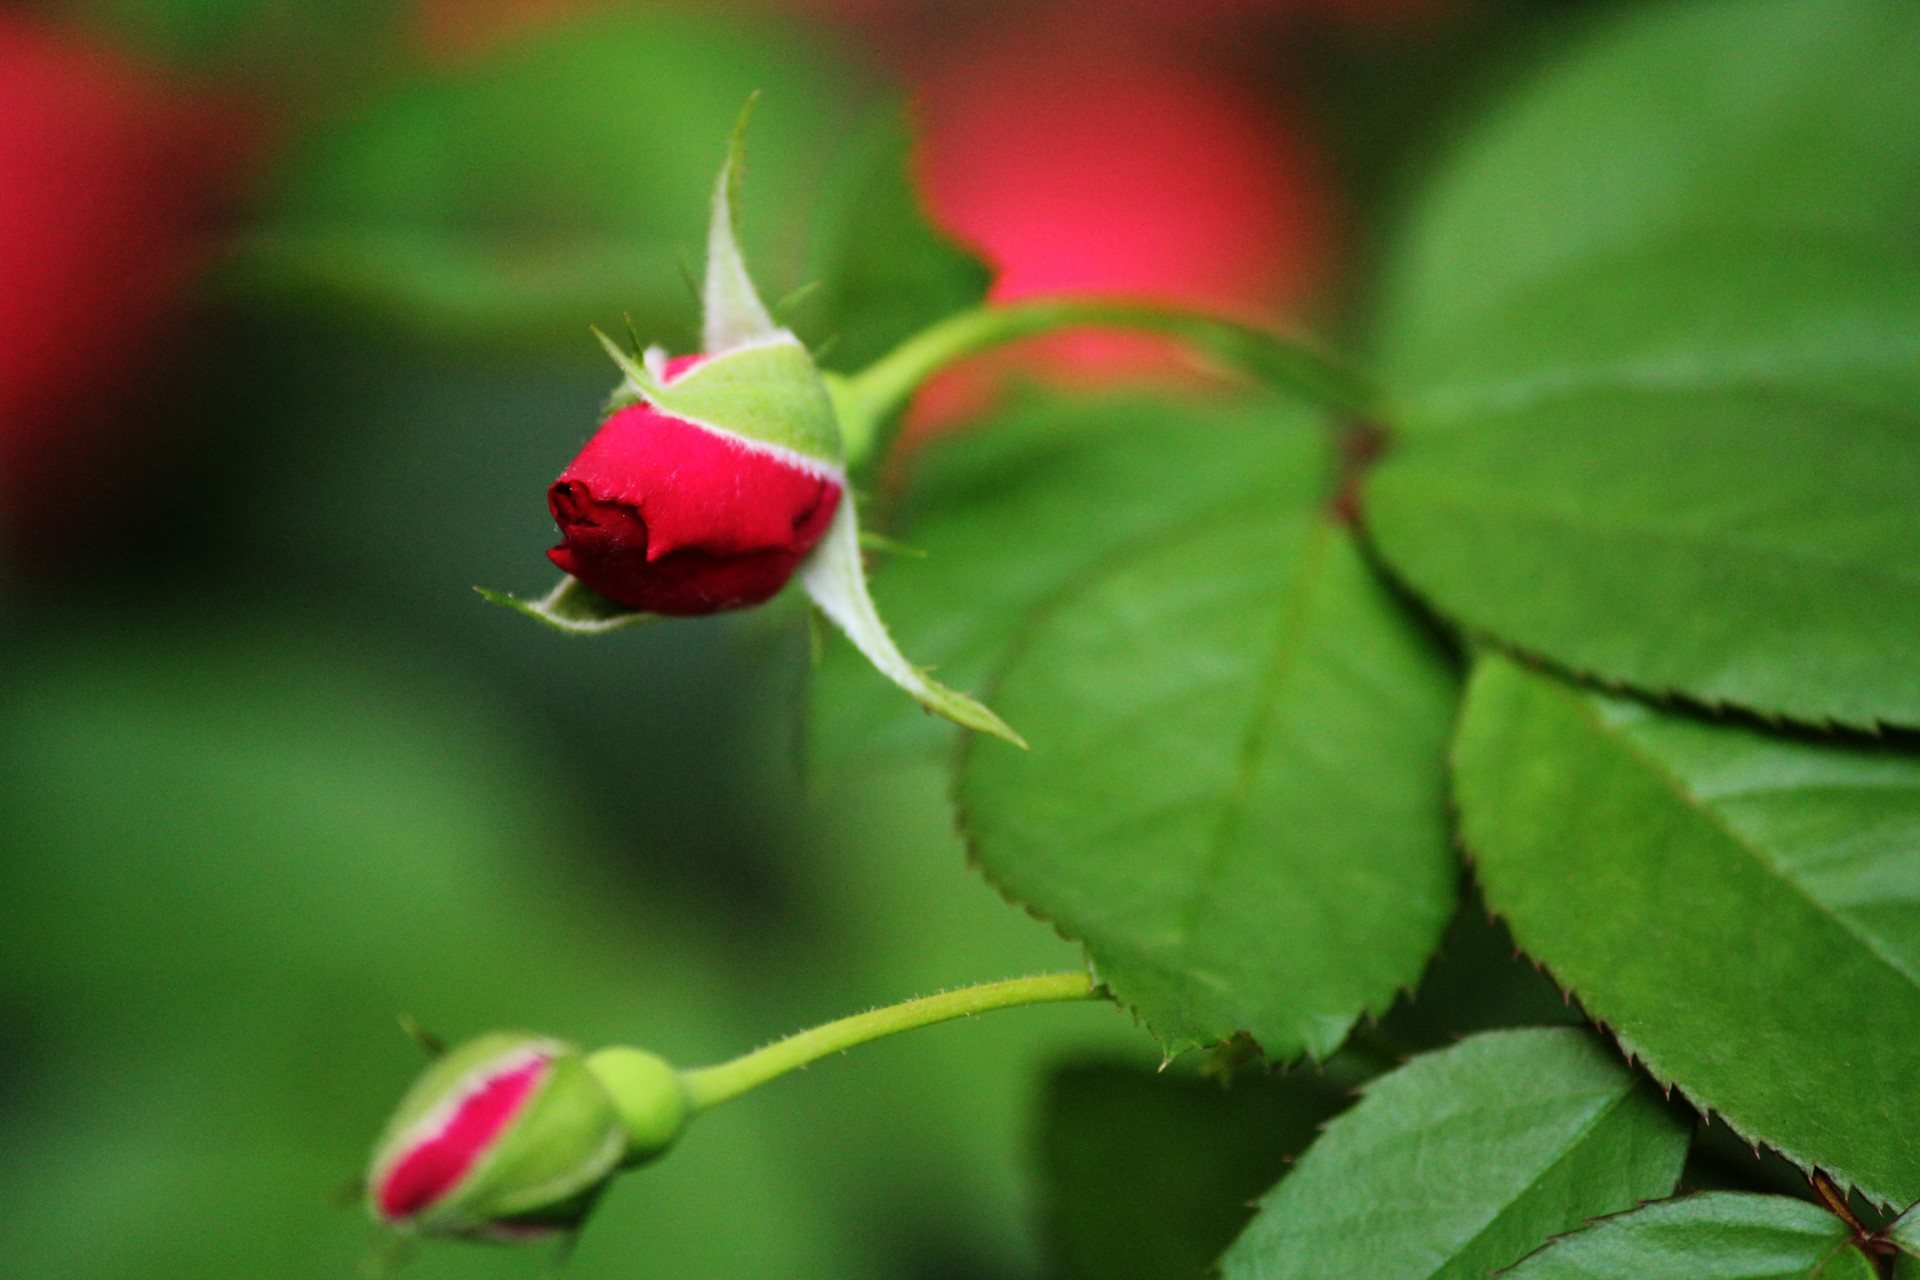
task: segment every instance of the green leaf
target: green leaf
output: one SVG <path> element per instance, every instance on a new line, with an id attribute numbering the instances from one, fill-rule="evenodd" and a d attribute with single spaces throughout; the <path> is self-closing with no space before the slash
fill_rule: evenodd
<path id="1" fill-rule="evenodd" d="M 1688 1135 L 1654 1095 L 1583 1029 L 1561 1028 L 1485 1032 L 1447 1050 L 1423 1056 L 1367 1086 L 1362 1102 L 1331 1123 L 1290 1174 L 1264 1199 L 1253 1222 L 1221 1261 L 1223 1280 L 1321 1280 L 1334 1276 L 1387 1280 L 1479 1280 L 1588 1218 L 1629 1208 L 1638 1200 L 1670 1194 L 1684 1158 Z"/>
<path id="2" fill-rule="evenodd" d="M 1414 992 L 1394 1007 L 1377 1029 L 1375 1040 L 1407 1053 L 1446 1047 L 1472 1032 L 1518 1026 L 1585 1025 L 1583 1014 L 1536 964 L 1521 953 L 1504 924 L 1491 916 L 1477 894 L 1467 893 Z"/>
<path id="3" fill-rule="evenodd" d="M 903 520 L 889 531 L 927 553 L 921 560 L 889 560 L 872 576 L 872 596 L 901 648 L 956 688 L 983 689 L 1006 647 L 1033 619 L 1109 560 L 1137 553 L 1218 511 L 1257 502 L 1298 507 L 1312 503 L 1331 480 L 1334 462 L 1318 425 L 1305 412 L 1271 401 L 1208 407 L 1154 398 L 1029 400 L 998 419 L 930 447 L 916 463 Z M 954 739 L 944 723 L 922 714 L 856 655 L 832 645 L 813 683 L 808 732 L 816 772 L 948 751 Z"/>
<path id="4" fill-rule="evenodd" d="M 1490 906 L 1507 918 L 1515 937 L 1652 1071 L 1751 1140 L 1771 1145 L 1803 1168 L 1819 1167 L 1882 1204 L 1906 1205 L 1920 1194 L 1920 911 L 1920 758 L 1886 743 L 1807 740 L 1657 711 L 1638 702 L 1587 692 L 1498 656 L 1488 656 L 1473 676 L 1453 756 L 1461 827 Z"/>
<path id="5" fill-rule="evenodd" d="M 983 300 L 993 273 L 984 263 L 931 223 L 909 179 L 911 137 L 900 104 L 891 103 L 875 111 L 843 156 L 829 184 L 817 222 L 811 274 L 821 285 L 798 309 L 802 320 L 795 328 L 822 350 L 822 364 L 834 370 L 860 370 L 933 322 Z"/>
<path id="6" fill-rule="evenodd" d="M 1714 0 L 1696 3 L 1638 6 L 1605 23 L 1570 56 L 1539 71 L 1464 140 L 1411 211 L 1384 278 L 1381 343 L 1391 370 L 1431 368 L 1434 351 L 1540 282 L 1629 246 L 1667 238 L 1690 227 L 1799 226 L 1885 233 L 1907 228 L 1920 184 L 1920 97 L 1911 90 L 1920 55 L 1920 9 L 1886 0 Z"/>
<path id="7" fill-rule="evenodd" d="M 1878 1273 L 1866 1256 L 1849 1244 L 1849 1229 L 1839 1218 L 1815 1205 L 1783 1197 L 1735 1193 L 1707 1193 L 1646 1206 L 1601 1222 L 1554 1242 L 1505 1275 L 1512 1280 L 1874 1280 Z"/>
<path id="8" fill-rule="evenodd" d="M 308 139 L 293 155 L 272 196 L 270 213 L 233 268 L 236 285 L 285 306 L 338 312 L 382 326 L 456 340 L 522 345 L 542 341 L 579 349 L 588 322 L 616 331 L 626 313 L 649 338 L 692 340 L 694 303 L 680 264 L 699 258 L 716 161 L 725 154 L 729 126 L 752 91 L 764 90 L 742 211 L 748 250 L 762 281 L 795 281 L 814 187 L 850 95 L 845 74 L 791 33 L 748 32 L 738 23 L 652 13 L 576 21 L 445 74 L 404 83 L 374 96 L 364 110 Z"/>
<path id="9" fill-rule="evenodd" d="M 1061 597 L 1021 635 L 991 696 L 1032 745 L 1030 756 L 969 745 L 958 792 L 977 860 L 1006 892 L 1087 946 L 1098 976 L 1175 1052 L 1248 1031 L 1272 1058 L 1331 1054 L 1361 1013 L 1382 1014 L 1417 979 L 1455 904 L 1457 868 L 1448 843 L 1440 762 L 1456 689 L 1445 655 L 1375 577 L 1347 531 L 1310 509 L 1258 504 L 1113 559 Z"/>
<path id="10" fill-rule="evenodd" d="M 1886 1236 L 1908 1257 L 1920 1257 L 1920 1214 L 1910 1208 L 1887 1227 Z"/>
<path id="11" fill-rule="evenodd" d="M 1408 436 L 1372 478 L 1365 493 L 1369 524 L 1391 566 L 1438 609 L 1470 629 L 1607 682 L 1814 723 L 1920 725 L 1920 419 L 1772 389 L 1711 386 L 1588 390 L 1479 415 L 1472 429 Z"/>
<path id="12" fill-rule="evenodd" d="M 1920 262 L 1882 239 L 1821 234 L 1719 230 L 1641 245 L 1601 257 L 1546 280 L 1470 325 L 1451 328 L 1421 367 L 1402 371 L 1400 424 L 1412 430 L 1476 426 L 1486 414 L 1503 414 L 1587 390 L 1683 391 L 1752 388 L 1799 392 L 1867 407 L 1920 411 Z"/>
<path id="13" fill-rule="evenodd" d="M 1246 1223 L 1252 1200 L 1273 1183 L 1314 1137 L 1319 1126 L 1348 1103 L 1336 1088 L 1304 1072 L 1277 1079 L 1249 1073 L 1229 1087 L 1195 1076 L 1110 1065 L 1068 1067 L 1053 1074 L 1043 1107 L 1039 1143 L 1046 1205 L 1043 1220 L 1051 1274 L 1062 1280 L 1206 1280 L 1217 1257 Z"/>

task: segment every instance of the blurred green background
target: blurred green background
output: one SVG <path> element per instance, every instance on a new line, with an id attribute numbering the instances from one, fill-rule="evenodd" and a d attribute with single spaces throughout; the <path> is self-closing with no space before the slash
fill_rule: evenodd
<path id="1" fill-rule="evenodd" d="M 940 220 L 987 256 L 1003 296 L 1067 286 L 1158 293 L 1339 333 L 1362 306 L 1372 246 L 1454 120 L 1598 6 L 1483 0 L 1223 0 L 1105 5 L 854 0 L 674 7 L 554 1 L 77 0 L 0 13 L 0 293 L 11 300 L 0 387 L 0 1245 L 9 1274 L 54 1277 L 350 1276 L 371 1248 L 363 1213 L 339 1200 L 419 1059 L 396 1014 L 456 1038 L 498 1025 L 649 1046 L 687 1065 L 723 1058 L 802 1025 L 941 987 L 1080 964 L 1078 950 L 1000 898 L 965 865 L 938 762 L 905 761 L 811 787 L 798 753 L 808 633 L 796 604 L 575 643 L 480 603 L 472 584 L 537 592 L 551 579 L 543 488 L 589 433 L 612 376 L 585 331 L 630 313 L 644 335 L 687 346 L 706 190 L 740 101 L 763 90 L 749 157 L 746 228 L 764 290 L 808 336 L 829 363 L 867 360 L 903 331 L 978 294 L 987 273 L 908 219 L 895 102 L 912 94 L 936 150 L 912 169 Z M 1037 1137 L 1048 1092 L 1128 1116 L 1154 1046 L 1112 1009 L 1095 1005 L 1011 1012 L 863 1049 L 705 1118 L 673 1158 L 623 1181 L 580 1242 L 572 1276 L 1015 1277 L 1066 1267 L 1076 1225 L 1046 1208 L 1045 1170 L 1126 1163 Z M 1055 383 L 1141 379 L 1200 394 L 1185 376 L 1126 346 L 1028 357 L 1010 375 Z M 451 1245 L 422 1250 L 409 1275 L 533 1276 L 542 1253 Z M 1319 1081 L 1287 1103 L 1236 1103 L 1296 1147 L 1328 1106 Z M 962 429 L 992 401 L 977 385 L 920 415 L 927 428 Z M 1168 197 L 1147 224 L 1114 226 L 1130 184 Z M 1184 1063 L 1159 1097 L 1175 1112 L 1199 1095 Z M 1109 115 L 1171 122 L 1163 139 Z"/>

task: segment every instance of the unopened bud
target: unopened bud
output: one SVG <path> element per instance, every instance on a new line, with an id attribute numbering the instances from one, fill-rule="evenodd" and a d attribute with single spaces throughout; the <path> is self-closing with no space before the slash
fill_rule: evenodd
<path id="1" fill-rule="evenodd" d="M 375 1217 L 398 1230 L 511 1239 L 531 1238 L 577 1227 L 627 1152 L 629 1130 L 619 1106 L 579 1053 L 561 1042 L 517 1033 L 495 1033 L 474 1039 L 438 1058 L 409 1091 L 377 1147 L 367 1180 L 369 1206 Z"/>

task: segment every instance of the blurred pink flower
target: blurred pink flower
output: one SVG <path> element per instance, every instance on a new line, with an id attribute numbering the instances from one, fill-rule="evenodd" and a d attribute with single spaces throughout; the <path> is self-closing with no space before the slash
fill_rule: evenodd
<path id="1" fill-rule="evenodd" d="M 241 110 L 172 84 L 129 59 L 15 16 L 0 15 L 0 296 L 7 300 L 9 323 L 0 350 L 0 530 L 16 533 L 60 507 L 71 513 L 71 477 L 83 475 L 96 503 L 106 498 L 98 482 L 118 448 L 141 429 L 131 395 L 135 381 L 154 367 L 164 330 L 177 316 L 183 288 L 210 259 L 218 216 L 253 151 L 257 129 Z"/>

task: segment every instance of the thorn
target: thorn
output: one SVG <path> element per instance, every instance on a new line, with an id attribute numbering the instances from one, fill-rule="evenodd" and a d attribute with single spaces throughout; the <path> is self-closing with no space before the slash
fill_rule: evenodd
<path id="1" fill-rule="evenodd" d="M 410 1237 L 383 1231 L 357 1269 L 362 1280 L 387 1280 L 412 1259 L 415 1245 Z"/>
<path id="2" fill-rule="evenodd" d="M 690 263 L 685 246 L 677 246 L 676 251 L 676 263 L 683 282 L 697 303 L 704 306 L 704 294 L 697 275 Z"/>
<path id="3" fill-rule="evenodd" d="M 590 330 L 622 373 L 641 391 L 653 395 L 660 394 L 656 381 L 640 360 L 627 354 L 615 342 L 596 326 L 590 326 Z"/>
<path id="4" fill-rule="evenodd" d="M 861 548 L 865 550 L 913 559 L 928 559 L 929 553 L 925 550 L 867 530 L 861 530 L 860 535 Z"/>
<path id="5" fill-rule="evenodd" d="M 542 1273 L 542 1280 L 559 1280 L 570 1263 L 578 1243 L 580 1233 L 576 1230 L 567 1232 L 562 1236 L 556 1247 L 554 1255 Z"/>
<path id="6" fill-rule="evenodd" d="M 1808 1179 L 1816 1196 L 1824 1206 L 1851 1229 L 1856 1239 L 1864 1239 L 1871 1235 L 1847 1203 L 1847 1197 L 1824 1171 L 1816 1168 L 1808 1174 Z"/>
<path id="7" fill-rule="evenodd" d="M 444 1055 L 447 1050 L 447 1046 L 444 1040 L 423 1026 L 416 1018 L 409 1014 L 402 1014 L 397 1018 L 402 1032 L 417 1045 L 430 1058 L 437 1058 Z"/>
<path id="8" fill-rule="evenodd" d="M 775 303 L 772 309 L 776 314 L 787 314 L 797 305 L 805 301 L 824 287 L 823 280 L 816 278 L 800 284 Z"/>

